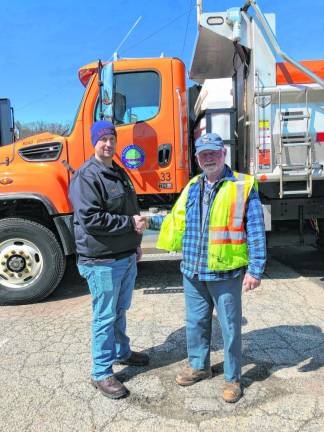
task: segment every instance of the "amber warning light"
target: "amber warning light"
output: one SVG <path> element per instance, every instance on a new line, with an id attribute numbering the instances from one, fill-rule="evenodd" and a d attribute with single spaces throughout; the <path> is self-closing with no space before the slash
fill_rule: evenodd
<path id="1" fill-rule="evenodd" d="M 6 177 L 2 178 L 0 178 L 0 184 L 5 185 L 9 185 L 9 184 L 13 183 L 13 179 Z"/>

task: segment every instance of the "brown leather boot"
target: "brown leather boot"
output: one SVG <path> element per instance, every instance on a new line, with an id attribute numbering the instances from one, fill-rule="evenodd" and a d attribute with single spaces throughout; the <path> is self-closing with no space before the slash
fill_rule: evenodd
<path id="1" fill-rule="evenodd" d="M 97 389 L 105 396 L 112 399 L 117 399 L 121 398 L 125 396 L 129 393 L 126 387 L 119 381 L 113 376 L 109 376 L 103 380 L 97 381 L 91 379 L 91 384 Z"/>
<path id="2" fill-rule="evenodd" d="M 223 400 L 229 403 L 234 403 L 238 401 L 241 397 L 242 395 L 242 391 L 240 382 L 227 382 L 225 381 L 223 393 Z"/>
<path id="3" fill-rule="evenodd" d="M 183 368 L 183 369 L 176 377 L 176 382 L 178 385 L 185 386 L 189 386 L 195 384 L 195 383 L 204 379 L 211 378 L 212 376 L 212 372 L 210 368 L 201 370 L 197 369 L 194 369 L 188 366 L 187 366 Z"/>
<path id="4" fill-rule="evenodd" d="M 147 354 L 139 352 L 132 351 L 130 357 L 125 360 L 119 360 L 115 363 L 122 365 L 137 366 L 147 366 L 149 363 L 149 357 Z"/>

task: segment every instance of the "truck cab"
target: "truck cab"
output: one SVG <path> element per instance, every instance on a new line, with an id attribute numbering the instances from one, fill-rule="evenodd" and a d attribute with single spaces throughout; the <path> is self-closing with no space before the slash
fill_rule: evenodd
<path id="1" fill-rule="evenodd" d="M 64 274 L 66 256 L 74 253 L 72 210 L 68 197 L 68 189 L 71 176 L 93 153 L 90 137 L 90 126 L 103 117 L 100 93 L 101 83 L 100 66 L 98 62 L 81 67 L 79 77 L 85 88 L 85 92 L 69 134 L 64 137 L 47 132 L 19 140 L 12 144 L 0 148 L 0 304 L 14 304 L 41 300 L 54 290 Z M 189 180 L 189 159 L 185 73 L 184 63 L 175 58 L 120 60 L 114 62 L 112 80 L 114 99 L 114 119 L 117 131 L 117 143 L 116 162 L 128 171 L 137 193 L 142 207 L 171 205 Z"/>
<path id="2" fill-rule="evenodd" d="M 128 171 L 143 208 L 153 204 L 170 203 L 174 201 L 174 195 L 182 190 L 189 178 L 188 138 L 187 123 L 185 72 L 184 64 L 178 59 L 172 58 L 160 58 L 156 59 L 127 59 L 114 62 L 113 67 L 114 120 L 117 131 L 117 147 L 116 162 Z M 69 163 L 76 168 L 94 152 L 90 140 L 90 128 L 92 123 L 100 119 L 100 107 L 98 95 L 98 63 L 92 63 L 80 69 L 79 76 L 82 83 L 86 86 L 85 95 L 68 142 L 69 154 Z M 83 156 L 78 149 L 81 137 L 83 138 Z"/>

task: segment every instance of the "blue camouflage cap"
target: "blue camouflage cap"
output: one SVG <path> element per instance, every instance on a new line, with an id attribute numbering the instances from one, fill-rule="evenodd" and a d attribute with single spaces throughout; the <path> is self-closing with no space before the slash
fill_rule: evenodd
<path id="1" fill-rule="evenodd" d="M 198 138 L 195 142 L 195 145 L 196 151 L 195 155 L 198 155 L 201 151 L 208 150 L 212 150 L 216 151 L 221 149 L 224 148 L 224 143 L 221 137 L 216 133 L 206 133 Z"/>

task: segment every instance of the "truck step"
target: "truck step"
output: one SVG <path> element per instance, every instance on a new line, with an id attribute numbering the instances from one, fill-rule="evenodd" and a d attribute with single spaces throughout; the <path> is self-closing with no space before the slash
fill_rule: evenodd
<path id="1" fill-rule="evenodd" d="M 147 252 L 144 248 L 142 257 L 140 262 L 153 261 L 166 261 L 181 260 L 182 258 L 182 253 L 174 252 L 168 253 L 170 252 L 161 253 L 160 251 L 157 253 L 150 253 L 153 251 L 149 251 Z"/>
<path id="2" fill-rule="evenodd" d="M 308 147 L 310 146 L 310 142 L 286 142 L 282 141 L 282 145 L 285 147 Z"/>
<path id="3" fill-rule="evenodd" d="M 305 170 L 291 170 L 287 171 L 283 171 L 283 181 L 287 180 L 285 179 L 289 179 L 294 176 L 304 177 L 302 178 L 306 181 L 307 180 L 308 172 Z"/>
<path id="4" fill-rule="evenodd" d="M 301 171 L 302 170 L 306 171 L 307 170 L 307 166 L 306 168 L 305 164 L 291 164 L 289 165 L 282 165 L 282 170 L 285 171 L 292 171 L 297 170 Z"/>
<path id="5" fill-rule="evenodd" d="M 284 121 L 296 121 L 303 120 L 311 117 L 310 116 L 309 114 L 305 114 L 299 115 L 301 114 L 295 115 L 289 115 L 281 113 L 281 120 Z"/>
<path id="6" fill-rule="evenodd" d="M 310 194 L 310 191 L 307 189 L 303 190 L 297 190 L 285 191 L 284 189 L 283 194 L 284 196 L 291 195 L 306 195 Z"/>

